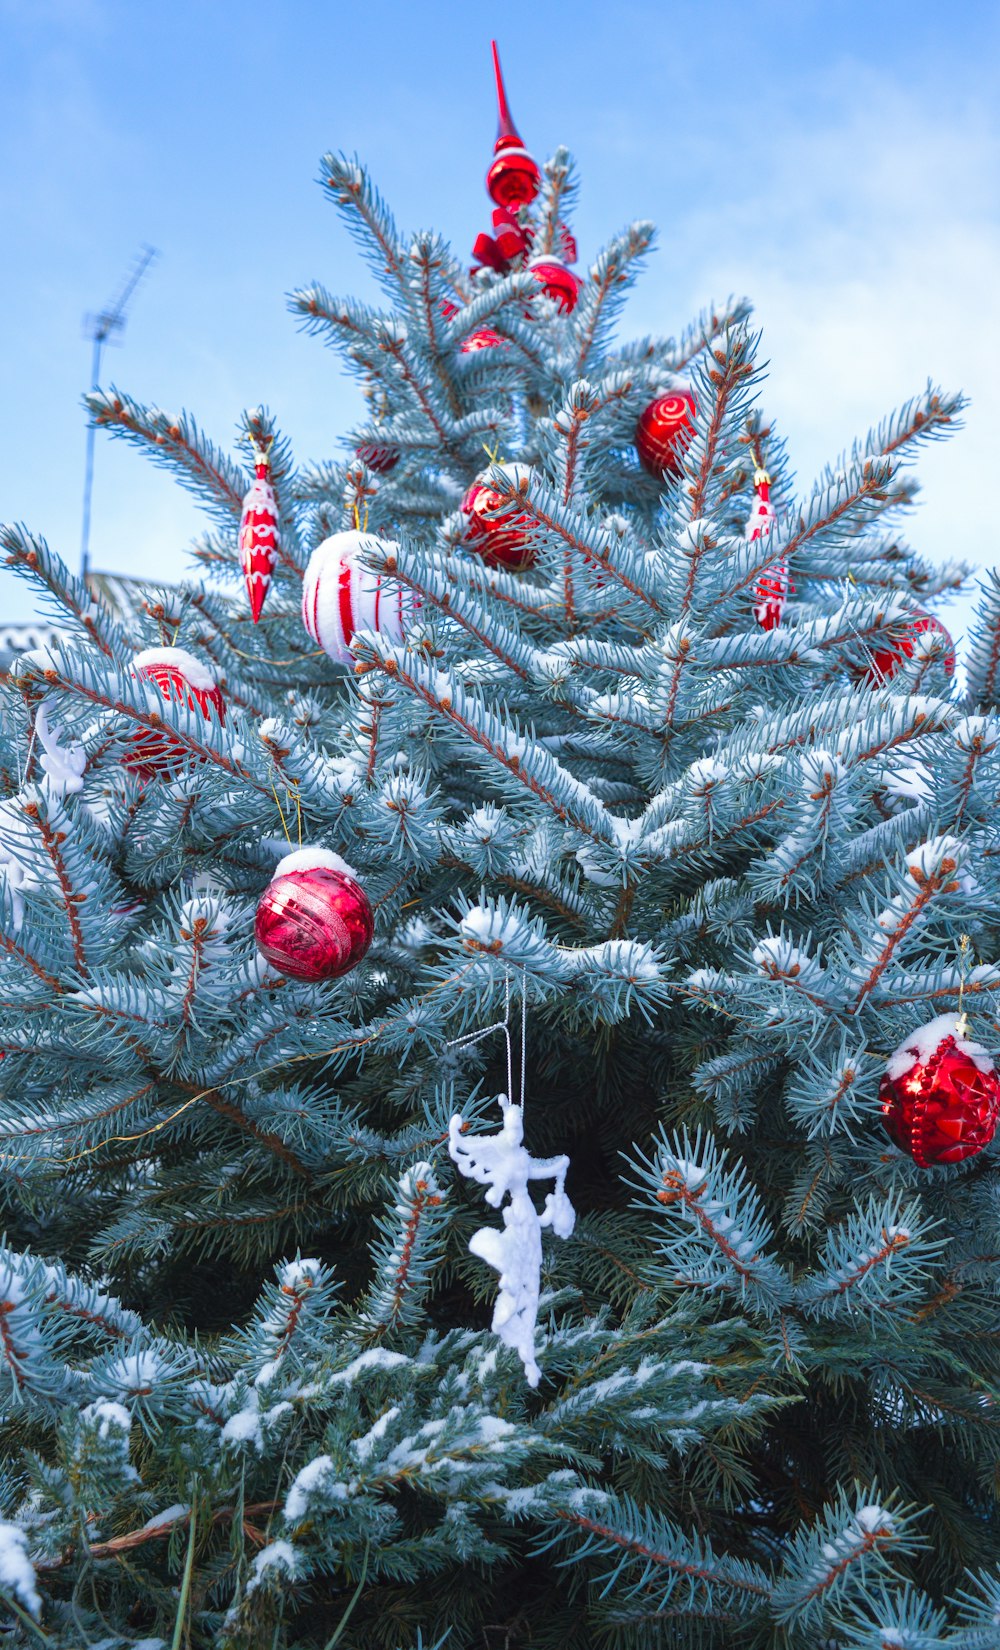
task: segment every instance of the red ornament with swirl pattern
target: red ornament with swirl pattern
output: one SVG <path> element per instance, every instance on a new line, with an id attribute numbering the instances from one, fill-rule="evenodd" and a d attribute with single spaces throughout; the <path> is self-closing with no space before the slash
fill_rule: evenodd
<path id="1" fill-rule="evenodd" d="M 496 43 L 492 44 L 498 106 L 498 131 L 495 146 L 495 158 L 489 169 L 486 179 L 487 191 L 498 206 L 510 210 L 532 203 L 540 189 L 541 175 L 538 165 L 525 148 L 514 124 L 507 99 Z"/>
<path id="2" fill-rule="evenodd" d="M 164 702 L 184 705 L 189 712 L 198 711 L 207 723 L 216 719 L 221 726 L 225 721 L 225 707 L 222 692 L 212 671 L 183 648 L 163 647 L 143 650 L 133 659 L 133 675 L 154 682 Z M 146 780 L 160 774 L 167 778 L 177 773 L 193 757 L 188 747 L 169 732 L 142 731 L 130 738 L 122 764 Z"/>
<path id="3" fill-rule="evenodd" d="M 981 1151 L 992 1140 L 1000 1114 L 1000 1080 L 988 1051 L 966 1037 L 964 1015 L 943 1015 L 912 1032 L 893 1054 L 880 1085 L 879 1095 L 884 1124 L 893 1141 L 921 1167 L 956 1163 Z"/>
<path id="4" fill-rule="evenodd" d="M 638 420 L 635 439 L 640 462 L 649 473 L 658 476 L 679 474 L 686 441 L 694 427 L 695 399 L 689 390 L 673 390 L 659 397 L 645 409 Z"/>
<path id="5" fill-rule="evenodd" d="M 912 659 L 917 640 L 921 634 L 931 632 L 939 634 L 944 641 L 944 657 L 943 662 L 945 675 L 950 678 L 954 672 L 956 660 L 954 645 L 948 631 L 935 616 L 920 612 L 911 618 L 906 629 L 893 643 L 873 652 L 865 678 L 871 685 L 879 686 L 893 677 L 905 660 Z"/>
<path id="6" fill-rule="evenodd" d="M 362 443 L 355 448 L 355 455 L 364 462 L 369 470 L 377 474 L 388 474 L 396 467 L 401 456 L 399 450 L 391 446 L 372 443 Z"/>
<path id="7" fill-rule="evenodd" d="M 353 870 L 335 854 L 323 849 L 305 849 L 290 853 L 276 867 L 274 877 L 260 898 L 255 919 L 255 935 L 258 951 L 282 974 L 312 982 L 339 977 L 357 965 L 372 944 L 374 926 L 371 905 Z"/>
<path id="8" fill-rule="evenodd" d="M 257 449 L 255 453 L 255 480 L 243 499 L 239 536 L 239 550 L 253 621 L 257 624 L 268 591 L 280 548 L 280 538 L 276 497 L 270 476 L 269 452 Z"/>
<path id="9" fill-rule="evenodd" d="M 465 540 L 483 559 L 486 565 L 512 572 L 524 570 L 534 562 L 535 551 L 529 540 L 531 518 L 518 511 L 517 504 L 502 496 L 485 477 L 472 484 L 462 501 L 461 509 L 467 520 Z M 531 476 L 529 466 L 520 463 L 500 464 L 500 469 L 517 488 Z"/>

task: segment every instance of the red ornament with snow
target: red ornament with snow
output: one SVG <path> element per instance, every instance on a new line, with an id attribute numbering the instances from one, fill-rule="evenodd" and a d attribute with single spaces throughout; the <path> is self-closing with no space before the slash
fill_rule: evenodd
<path id="1" fill-rule="evenodd" d="M 218 721 L 221 726 L 225 721 L 225 707 L 222 692 L 212 671 L 183 648 L 162 647 L 143 650 L 133 659 L 133 675 L 154 682 L 164 702 L 181 704 L 190 712 L 197 711 L 206 722 Z M 193 755 L 183 742 L 170 732 L 141 731 L 130 738 L 123 760 L 124 765 L 144 778 L 175 773 Z"/>
<path id="2" fill-rule="evenodd" d="M 946 1014 L 911 1032 L 892 1056 L 880 1084 L 879 1096 L 885 1126 L 893 1141 L 920 1166 L 956 1163 L 981 1151 L 993 1137 L 1000 1114 L 1000 1080 L 988 1051 L 965 1036 L 964 1016 Z"/>
<path id="3" fill-rule="evenodd" d="M 388 474 L 396 467 L 401 456 L 399 450 L 391 446 L 372 443 L 362 443 L 355 448 L 356 456 L 364 462 L 369 470 L 377 474 Z"/>
<path id="4" fill-rule="evenodd" d="M 538 165 L 525 148 L 514 124 L 507 99 L 496 43 L 491 41 L 498 102 L 498 129 L 495 147 L 495 158 L 489 169 L 486 179 L 487 191 L 498 206 L 510 210 L 532 203 L 540 189 L 541 175 Z"/>
<path id="5" fill-rule="evenodd" d="M 322 542 L 313 552 L 306 569 L 303 586 L 302 615 L 306 630 L 335 663 L 353 667 L 351 644 L 357 630 L 373 630 L 394 644 L 402 643 L 412 606 L 411 597 L 398 582 L 373 572 L 361 564 L 359 557 L 367 549 L 389 554 L 399 548 L 397 543 L 355 530 L 336 533 Z"/>
<path id="6" fill-rule="evenodd" d="M 240 556 L 254 624 L 258 622 L 277 560 L 280 546 L 276 497 L 270 477 L 270 465 L 267 453 L 258 451 L 256 455 L 255 480 L 243 500 L 239 537 Z"/>
<path id="7" fill-rule="evenodd" d="M 925 613 L 917 613 L 911 617 L 906 628 L 891 644 L 872 652 L 869 668 L 865 673 L 865 680 L 875 686 L 879 686 L 893 677 L 905 660 L 912 659 L 918 638 L 925 633 L 936 633 L 943 638 L 945 648 L 944 663 L 945 674 L 949 679 L 953 675 L 956 661 L 954 647 L 950 634 L 937 618 Z"/>
<path id="8" fill-rule="evenodd" d="M 564 263 L 553 257 L 539 257 L 529 262 L 528 269 L 538 283 L 544 295 L 554 300 L 563 314 L 568 314 L 574 310 L 578 301 L 582 283 L 579 279 Z"/>
<path id="9" fill-rule="evenodd" d="M 331 851 L 320 849 L 301 849 L 285 856 L 277 865 L 274 876 L 261 897 L 254 920 L 257 949 L 282 974 L 313 982 L 338 977 L 356 966 L 371 946 L 374 925 L 371 905 L 352 868 Z"/>
<path id="10" fill-rule="evenodd" d="M 640 462 L 649 473 L 660 476 L 679 473 L 686 440 L 694 428 L 695 399 L 689 390 L 674 390 L 657 398 L 643 412 L 638 420 L 635 439 Z"/>
<path id="11" fill-rule="evenodd" d="M 465 542 L 490 566 L 509 571 L 522 571 L 533 563 L 535 554 L 530 538 L 531 518 L 519 511 L 517 505 L 499 493 L 487 478 L 480 478 L 470 487 L 462 501 L 461 509 L 467 520 Z M 517 487 L 528 480 L 531 468 L 519 463 L 498 465 L 502 473 Z"/>
<path id="12" fill-rule="evenodd" d="M 485 349 L 505 347 L 509 341 L 489 328 L 481 328 L 476 330 L 463 340 L 460 346 L 460 353 L 470 353 Z"/>
<path id="13" fill-rule="evenodd" d="M 792 589 L 787 563 L 782 561 L 764 570 L 755 587 L 753 609 L 758 624 L 766 631 L 780 626 L 787 597 Z M 757 470 L 754 479 L 755 494 L 753 507 L 746 525 L 745 536 L 750 543 L 765 537 L 770 533 L 776 514 L 769 495 L 770 477 L 764 470 Z"/>

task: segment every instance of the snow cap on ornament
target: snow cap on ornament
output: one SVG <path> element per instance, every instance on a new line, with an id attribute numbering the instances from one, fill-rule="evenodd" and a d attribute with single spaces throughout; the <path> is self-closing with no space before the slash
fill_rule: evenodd
<path id="1" fill-rule="evenodd" d="M 496 42 L 491 41 L 498 105 L 498 129 L 495 147 L 495 158 L 489 169 L 486 179 L 487 191 L 498 206 L 511 210 L 531 203 L 538 194 L 541 181 L 540 168 L 525 148 L 513 121 L 503 80 Z"/>
<path id="2" fill-rule="evenodd" d="M 1000 1115 L 1000 1079 L 989 1053 L 968 1037 L 965 1014 L 944 1014 L 909 1033 L 891 1057 L 880 1084 L 879 1095 L 884 1124 L 893 1141 L 921 1167 L 958 1162 L 981 1151 L 993 1138 Z"/>
<path id="3" fill-rule="evenodd" d="M 258 950 L 273 967 L 287 976 L 312 982 L 338 977 L 358 965 L 372 943 L 374 925 L 371 905 L 352 868 L 333 852 L 320 848 L 304 848 L 289 853 L 277 864 L 271 881 L 262 895 L 255 916 L 255 937 Z"/>
<path id="4" fill-rule="evenodd" d="M 467 491 L 461 503 L 461 510 L 466 519 L 465 541 L 489 566 L 511 571 L 522 571 L 533 563 L 535 553 L 529 537 L 533 520 L 519 510 L 516 502 L 501 495 L 486 474 L 478 478 Z M 527 486 L 531 473 L 529 465 L 515 462 L 496 466 L 517 491 Z"/>
<path id="5" fill-rule="evenodd" d="M 269 443 L 267 448 L 254 447 L 255 480 L 244 497 L 239 532 L 239 550 L 253 621 L 257 624 L 268 591 L 280 548 L 277 502 L 270 474 Z"/>
<path id="6" fill-rule="evenodd" d="M 207 723 L 216 718 L 221 726 L 225 721 L 225 707 L 222 692 L 212 671 L 185 649 L 174 647 L 154 647 L 142 651 L 134 657 L 132 669 L 135 676 L 153 682 L 165 702 L 183 704 L 189 712 L 198 711 Z M 147 779 L 158 773 L 169 773 L 189 759 L 191 754 L 184 745 L 171 734 L 144 730 L 130 738 L 123 764 Z"/>
<path id="7" fill-rule="evenodd" d="M 302 615 L 306 630 L 334 662 L 350 667 L 354 662 L 351 645 L 357 630 L 375 631 L 394 645 L 402 643 L 414 603 L 401 584 L 365 567 L 359 557 L 373 550 L 384 556 L 398 550 L 398 544 L 356 529 L 331 535 L 313 551 L 306 569 L 303 586 Z"/>

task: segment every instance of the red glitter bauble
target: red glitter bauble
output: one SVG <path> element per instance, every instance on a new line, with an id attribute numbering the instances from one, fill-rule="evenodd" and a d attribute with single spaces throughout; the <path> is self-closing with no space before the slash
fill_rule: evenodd
<path id="1" fill-rule="evenodd" d="M 481 350 L 507 346 L 508 341 L 490 328 L 479 328 L 462 341 L 460 348 L 460 353 L 469 353 Z"/>
<path id="2" fill-rule="evenodd" d="M 371 443 L 364 443 L 355 448 L 356 456 L 363 461 L 373 473 L 386 474 L 392 471 L 398 463 L 401 456 L 399 450 L 387 445 L 379 445 Z"/>
<path id="3" fill-rule="evenodd" d="M 553 258 L 541 258 L 530 263 L 528 268 L 546 296 L 554 300 L 562 313 L 567 314 L 575 309 L 581 288 L 581 281 L 566 265 Z"/>
<path id="4" fill-rule="evenodd" d="M 370 948 L 373 936 L 373 913 L 365 892 L 337 856 L 322 850 L 301 850 L 280 861 L 274 877 L 260 898 L 255 920 L 255 938 L 259 952 L 282 974 L 313 982 L 340 976 L 356 966 Z"/>
<path id="5" fill-rule="evenodd" d="M 222 692 L 210 670 L 184 649 L 165 647 L 148 649 L 136 655 L 132 667 L 135 675 L 155 682 L 164 701 L 184 704 L 189 711 L 198 710 L 206 721 L 216 720 L 224 725 L 225 709 Z M 132 737 L 122 760 L 125 766 L 147 780 L 157 774 L 168 776 L 177 772 L 193 756 L 187 747 L 168 732 L 143 731 Z"/>
<path id="6" fill-rule="evenodd" d="M 692 430 L 695 411 L 695 398 L 688 390 L 676 390 L 659 397 L 644 410 L 638 421 L 635 441 L 642 466 L 654 476 L 679 473 L 685 440 Z"/>
<path id="7" fill-rule="evenodd" d="M 487 480 L 478 480 L 468 489 L 460 508 L 468 519 L 465 540 L 483 559 L 488 566 L 501 568 L 507 571 L 522 571 L 533 563 L 535 552 L 529 540 L 531 518 L 519 512 L 516 505 L 497 492 Z M 530 474 L 527 466 L 515 463 L 499 466 L 516 486 Z"/>
<path id="8" fill-rule="evenodd" d="M 912 659 L 916 640 L 921 633 L 935 632 L 941 635 L 947 644 L 944 662 L 945 675 L 950 678 L 953 674 L 956 660 L 953 642 L 947 630 L 935 616 L 921 613 L 911 617 L 906 630 L 891 644 L 872 653 L 870 665 L 865 674 L 866 681 L 877 686 L 892 678 L 905 659 Z"/>
<path id="9" fill-rule="evenodd" d="M 880 1083 L 879 1097 L 885 1126 L 893 1141 L 921 1167 L 958 1162 L 982 1150 L 992 1140 L 1000 1114 L 1000 1079 L 987 1051 L 961 1034 L 959 1016 L 944 1015 L 913 1032 L 895 1052 Z"/>

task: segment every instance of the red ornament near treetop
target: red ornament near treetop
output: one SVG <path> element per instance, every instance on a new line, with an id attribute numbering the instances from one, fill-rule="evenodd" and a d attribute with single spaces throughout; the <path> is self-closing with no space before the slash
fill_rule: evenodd
<path id="1" fill-rule="evenodd" d="M 645 408 L 638 421 L 635 440 L 640 462 L 649 473 L 658 476 L 679 474 L 685 443 L 694 427 L 695 399 L 690 390 L 673 390 L 660 396 Z"/>
<path id="2" fill-rule="evenodd" d="M 489 195 L 502 208 L 513 210 L 533 202 L 540 188 L 541 174 L 538 165 L 525 148 L 514 124 L 507 99 L 496 43 L 491 41 L 496 83 L 498 107 L 498 131 L 495 146 L 495 158 L 487 173 L 486 185 Z"/>
<path id="3" fill-rule="evenodd" d="M 159 647 L 143 650 L 133 659 L 133 674 L 155 683 L 163 700 L 185 705 L 188 711 L 198 711 L 207 723 L 216 718 L 221 726 L 225 721 L 225 707 L 222 692 L 212 671 L 185 649 L 173 647 Z M 168 731 L 161 732 L 143 730 L 130 738 L 123 762 L 126 767 L 147 779 L 159 774 L 167 776 L 175 772 L 193 756 L 186 746 Z"/>
<path id="4" fill-rule="evenodd" d="M 487 565 L 509 571 L 522 571 L 533 563 L 535 553 L 529 537 L 532 518 L 519 511 L 517 505 L 499 493 L 487 478 L 480 478 L 469 488 L 462 501 L 461 509 L 467 520 L 465 540 L 483 559 Z M 520 463 L 510 463 L 497 466 L 516 488 L 530 478 L 530 467 Z"/>
<path id="5" fill-rule="evenodd" d="M 352 868 L 329 850 L 311 848 L 294 851 L 280 861 L 258 904 L 255 921 L 255 937 L 259 952 L 282 974 L 313 982 L 338 977 L 353 968 L 364 957 L 372 942 L 374 926 L 371 905 Z"/>
<path id="6" fill-rule="evenodd" d="M 280 548 L 277 502 L 270 475 L 269 451 L 265 449 L 255 449 L 255 480 L 243 499 L 239 536 L 239 550 L 253 621 L 257 624 L 268 591 Z"/>
<path id="7" fill-rule="evenodd" d="M 946 647 L 943 664 L 946 676 L 950 678 L 954 672 L 956 659 L 953 641 L 945 626 L 934 616 L 926 613 L 917 613 L 909 620 L 906 630 L 890 643 L 872 652 L 869 666 L 864 678 L 873 685 L 878 686 L 892 679 L 905 660 L 912 659 L 918 638 L 923 633 L 936 633 L 943 637 Z"/>
<path id="8" fill-rule="evenodd" d="M 965 1015 L 945 1014 L 910 1033 L 891 1058 L 878 1090 L 884 1124 L 893 1141 L 921 1167 L 959 1162 L 983 1149 L 993 1137 L 1000 1117 L 1000 1079 L 988 1051 L 966 1037 Z"/>
<path id="9" fill-rule="evenodd" d="M 572 313 L 578 301 L 582 283 L 578 277 L 563 263 L 556 258 L 540 256 L 529 261 L 528 268 L 546 296 L 554 300 L 563 314 Z"/>

